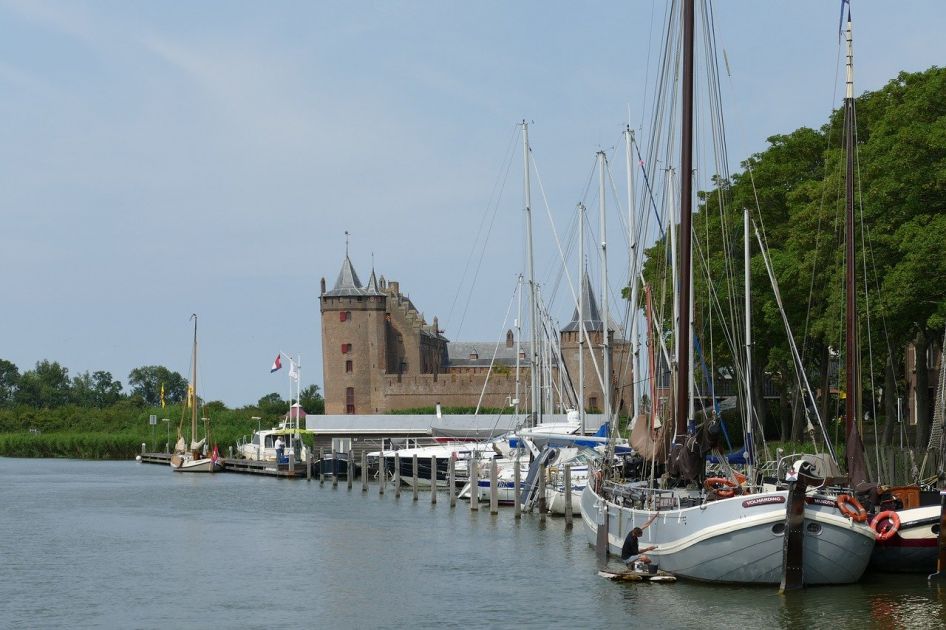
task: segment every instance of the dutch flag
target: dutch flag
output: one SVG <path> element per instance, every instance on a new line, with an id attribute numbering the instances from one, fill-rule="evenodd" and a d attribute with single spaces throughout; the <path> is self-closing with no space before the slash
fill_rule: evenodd
<path id="1" fill-rule="evenodd" d="M 271 373 L 272 373 L 279 370 L 282 366 L 281 361 L 281 357 L 278 353 L 272 365 L 271 369 Z"/>

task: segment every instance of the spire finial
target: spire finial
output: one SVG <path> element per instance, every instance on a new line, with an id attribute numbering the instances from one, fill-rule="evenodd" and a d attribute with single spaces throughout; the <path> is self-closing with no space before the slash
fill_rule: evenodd
<path id="1" fill-rule="evenodd" d="M 345 234 L 346 254 L 346 259 L 349 255 L 349 231 L 346 230 L 344 233 Z"/>

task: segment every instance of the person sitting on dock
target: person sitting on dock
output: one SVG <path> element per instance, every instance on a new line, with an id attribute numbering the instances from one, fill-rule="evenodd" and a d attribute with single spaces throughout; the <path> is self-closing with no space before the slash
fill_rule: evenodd
<path id="1" fill-rule="evenodd" d="M 658 546 L 654 545 L 641 549 L 639 547 L 639 538 L 647 527 L 657 518 L 658 514 L 655 512 L 642 527 L 634 527 L 629 533 L 623 543 L 621 557 L 627 566 L 633 566 L 635 562 L 641 562 L 645 564 L 650 564 L 651 559 L 644 554 L 657 548 Z"/>

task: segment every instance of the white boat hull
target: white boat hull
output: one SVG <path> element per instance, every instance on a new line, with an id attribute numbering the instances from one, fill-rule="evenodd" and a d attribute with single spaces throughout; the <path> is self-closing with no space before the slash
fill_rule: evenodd
<path id="1" fill-rule="evenodd" d="M 170 464 L 172 470 L 179 472 L 190 472 L 211 473 L 223 471 L 224 467 L 222 460 L 218 458 L 204 458 L 194 459 L 188 456 L 184 456 L 176 454 L 171 457 Z"/>
<path id="2" fill-rule="evenodd" d="M 640 544 L 659 547 L 648 554 L 660 568 L 683 578 L 709 582 L 747 584 L 779 584 L 782 576 L 786 491 L 734 497 L 706 503 L 696 507 L 664 510 L 643 535 Z M 865 570 L 874 546 L 874 535 L 870 528 L 841 516 L 831 500 L 815 498 L 805 507 L 803 578 L 805 584 L 842 584 L 856 582 Z M 625 538 L 633 527 L 643 525 L 653 512 L 624 507 L 602 500 L 589 484 L 581 495 L 581 512 L 590 545 L 596 543 L 598 525 L 607 517 L 609 552 L 619 555 Z"/>

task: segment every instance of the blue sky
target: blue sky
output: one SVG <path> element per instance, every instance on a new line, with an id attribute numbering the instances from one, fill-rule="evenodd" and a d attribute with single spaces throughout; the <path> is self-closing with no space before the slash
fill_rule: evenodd
<path id="1" fill-rule="evenodd" d="M 237 406 L 287 388 L 285 378 L 267 371 L 276 351 L 303 353 L 303 381 L 322 384 L 318 294 L 319 278 L 333 282 L 344 254 L 344 230 L 350 230 L 352 261 L 365 281 L 372 266 L 400 284 L 429 320 L 436 314 L 452 340 L 496 339 L 512 322 L 503 320 L 522 262 L 521 168 L 518 156 L 505 168 L 517 122 L 526 117 L 540 175 L 558 230 L 563 232 L 584 192 L 596 150 L 619 151 L 624 122 L 644 129 L 666 7 L 665 2 L 280 2 L 44 2 L 0 0 L 0 279 L 4 287 L 0 356 L 28 370 L 40 359 L 58 360 L 74 373 L 105 369 L 124 382 L 131 368 L 155 363 L 187 374 L 191 312 L 200 314 L 202 396 Z M 719 50 L 725 50 L 732 76 L 723 79 L 731 166 L 764 147 L 766 136 L 822 123 L 838 101 L 838 1 L 753 2 L 732 0 L 714 6 Z M 878 88 L 902 70 L 915 71 L 946 62 L 946 15 L 940 2 L 854 1 L 856 92 Z M 534 186 L 538 277 L 548 283 L 556 274 L 554 249 L 538 189 Z M 483 259 L 474 288 L 461 279 L 470 253 Z M 484 215 L 498 210 L 485 248 L 474 240 Z M 610 264 L 622 266 L 623 240 L 614 239 Z M 554 310 L 565 321 L 573 308 L 559 299 Z"/>

